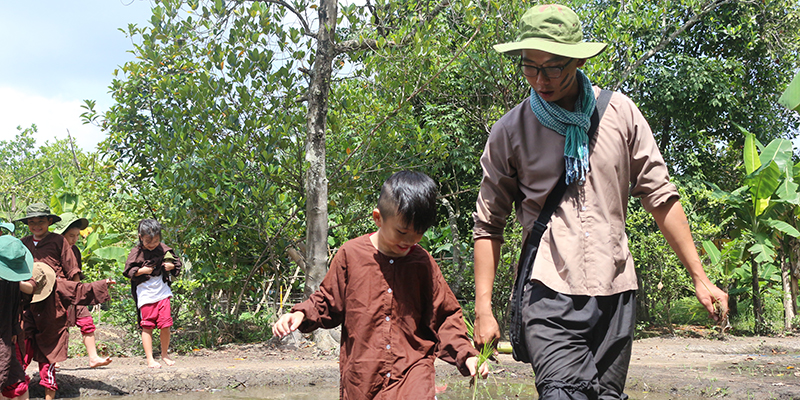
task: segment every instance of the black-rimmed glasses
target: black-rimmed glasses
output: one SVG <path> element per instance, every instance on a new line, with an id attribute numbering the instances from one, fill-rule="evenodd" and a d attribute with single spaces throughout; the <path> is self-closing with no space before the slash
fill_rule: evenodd
<path id="1" fill-rule="evenodd" d="M 562 72 L 574 59 L 570 59 L 567 63 L 560 67 L 539 67 L 532 65 L 526 64 L 521 60 L 518 65 L 520 70 L 524 76 L 533 78 L 537 77 L 540 72 L 544 74 L 548 79 L 555 79 L 560 77 Z"/>

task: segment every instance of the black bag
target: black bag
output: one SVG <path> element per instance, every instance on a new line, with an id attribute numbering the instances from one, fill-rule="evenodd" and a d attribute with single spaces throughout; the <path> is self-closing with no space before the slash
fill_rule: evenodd
<path id="1" fill-rule="evenodd" d="M 523 292 L 525 284 L 529 282 L 532 271 L 533 265 L 541 238 L 553 213 L 558 206 L 567 187 L 565 180 L 567 171 L 563 171 L 556 185 L 547 198 L 538 218 L 527 237 L 518 263 L 516 276 L 511 301 L 510 323 L 509 334 L 512 347 L 512 355 L 515 360 L 526 363 L 531 363 L 525 337 L 526 328 L 521 316 Z M 591 118 L 591 125 L 587 134 L 590 146 L 603 114 L 613 92 L 606 90 L 602 90 L 597 100 L 596 108 Z"/>

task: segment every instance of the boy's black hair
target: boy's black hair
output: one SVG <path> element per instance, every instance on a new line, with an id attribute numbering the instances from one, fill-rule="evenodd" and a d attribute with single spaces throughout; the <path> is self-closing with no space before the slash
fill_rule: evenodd
<path id="1" fill-rule="evenodd" d="M 398 214 L 404 223 L 409 224 L 418 233 L 423 233 L 436 222 L 436 210 L 437 185 L 430 177 L 423 173 L 411 171 L 400 171 L 392 175 L 382 186 L 377 207 L 383 217 L 392 217 Z"/>
<path id="2" fill-rule="evenodd" d="M 154 219 L 144 219 L 139 222 L 138 228 L 138 233 L 139 237 L 146 236 L 155 237 L 156 235 L 160 236 L 161 234 L 162 227 L 160 223 Z M 141 238 L 140 243 L 141 245 Z"/>

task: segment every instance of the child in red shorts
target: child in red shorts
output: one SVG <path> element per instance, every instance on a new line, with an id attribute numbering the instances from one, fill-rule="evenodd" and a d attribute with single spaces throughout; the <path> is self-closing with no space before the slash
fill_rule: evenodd
<path id="1" fill-rule="evenodd" d="M 100 357 L 97 352 L 95 333 L 96 327 L 91 313 L 86 306 L 78 306 L 68 309 L 68 327 L 79 326 L 82 336 L 83 342 L 87 350 L 88 359 L 90 368 L 96 368 L 110 364 L 113 360 L 109 357 Z M 82 256 L 79 249 L 76 244 L 80 236 L 80 232 L 88 227 L 89 223 L 86 218 L 80 218 L 71 212 L 67 212 L 60 215 L 61 220 L 53 225 L 53 232 L 60 234 L 65 238 L 75 256 L 79 269 L 82 269 Z M 80 281 L 83 277 L 83 272 L 74 275 L 72 281 Z"/>
<path id="2" fill-rule="evenodd" d="M 172 295 L 171 288 L 172 278 L 178 275 L 182 264 L 172 249 L 161 242 L 161 225 L 155 219 L 145 219 L 140 221 L 138 229 L 139 239 L 139 244 L 131 250 L 127 260 L 124 275 L 131 279 L 131 290 L 138 309 L 138 315 L 142 332 L 142 341 L 149 368 L 160 368 L 161 364 L 153 359 L 152 344 L 152 334 L 155 327 L 160 329 L 161 358 L 168 367 L 174 365 L 174 361 L 169 357 L 168 352 L 170 337 L 170 328 L 173 324 L 171 313 L 170 299 Z"/>

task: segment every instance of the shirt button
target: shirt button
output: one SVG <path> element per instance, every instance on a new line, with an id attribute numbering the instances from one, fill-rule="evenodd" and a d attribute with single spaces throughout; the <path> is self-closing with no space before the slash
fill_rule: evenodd
<path id="1" fill-rule="evenodd" d="M 586 211 L 587 207 L 585 206 L 584 205 L 581 209 L 582 211 Z"/>
<path id="2" fill-rule="evenodd" d="M 590 235 L 589 232 L 586 232 L 585 235 L 587 237 L 591 236 Z"/>
<path id="3" fill-rule="evenodd" d="M 387 344 L 386 347 L 387 350 L 391 348 L 391 346 Z"/>
<path id="4" fill-rule="evenodd" d="M 387 373 L 386 376 L 388 378 L 392 377 L 391 376 L 391 373 Z"/>
<path id="5" fill-rule="evenodd" d="M 394 262 L 393 258 L 392 260 L 391 258 L 389 261 L 390 264 L 393 264 Z"/>
<path id="6" fill-rule="evenodd" d="M 391 294 L 393 291 L 390 287 L 387 291 L 387 292 Z"/>
<path id="7" fill-rule="evenodd" d="M 390 321 L 390 317 L 388 315 L 385 319 L 387 322 Z"/>

